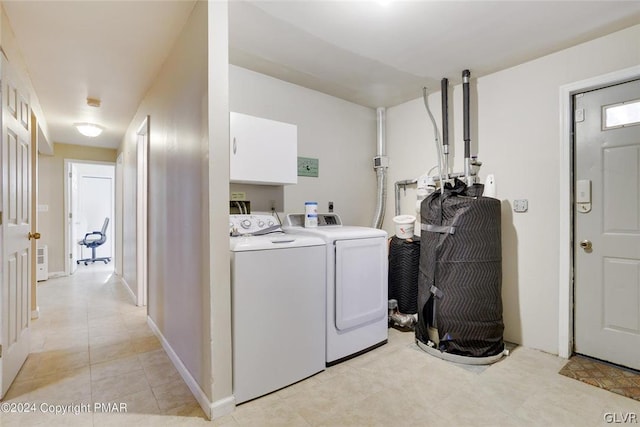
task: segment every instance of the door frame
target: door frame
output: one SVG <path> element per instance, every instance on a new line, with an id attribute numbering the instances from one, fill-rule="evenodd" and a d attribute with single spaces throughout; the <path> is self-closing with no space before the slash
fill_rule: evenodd
<path id="1" fill-rule="evenodd" d="M 559 305 L 558 356 L 568 359 L 572 355 L 574 346 L 574 312 L 573 308 L 574 299 L 573 220 L 573 183 L 574 167 L 572 158 L 574 143 L 572 134 L 573 124 L 573 95 L 586 91 L 593 90 L 635 79 L 640 77 L 640 66 L 635 66 L 561 86 L 560 91 L 560 129 L 559 212 Z"/>
<path id="2" fill-rule="evenodd" d="M 136 133 L 136 160 L 137 164 L 136 191 L 137 198 L 136 207 L 136 277 L 137 285 L 136 306 L 147 306 L 148 290 L 148 178 L 148 170 L 150 131 L 150 116 L 147 115 L 143 120 Z"/>
<path id="3" fill-rule="evenodd" d="M 65 253 L 64 251 L 65 263 L 65 268 L 64 272 L 66 276 L 70 275 L 72 259 L 67 256 L 70 254 L 72 242 L 71 241 L 71 231 L 69 227 L 69 213 L 70 215 L 69 206 L 70 199 L 69 188 L 71 183 L 69 175 L 71 164 L 78 163 L 100 165 L 108 165 L 114 167 L 114 183 L 115 181 L 115 170 L 116 162 L 95 161 L 64 158 L 64 162 L 64 218 Z M 116 198 L 116 187 L 114 184 L 114 203 Z"/>
<path id="4" fill-rule="evenodd" d="M 114 273 L 122 278 L 124 276 L 123 267 L 123 211 L 124 184 L 123 175 L 124 171 L 123 154 L 121 151 L 117 157 L 115 167 L 115 207 L 114 238 L 115 242 L 114 257 Z"/>

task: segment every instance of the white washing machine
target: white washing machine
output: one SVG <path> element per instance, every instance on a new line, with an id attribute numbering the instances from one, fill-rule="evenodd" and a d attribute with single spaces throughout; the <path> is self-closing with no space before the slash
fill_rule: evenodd
<path id="1" fill-rule="evenodd" d="M 343 226 L 340 217 L 336 214 L 318 214 L 318 227 L 304 228 L 304 214 L 288 214 L 283 228 L 286 234 L 314 236 L 320 237 L 326 242 L 327 262 L 326 276 L 327 280 L 326 355 L 326 362 L 329 366 L 360 354 L 386 343 L 388 338 L 388 300 L 388 270 L 387 235 L 385 231 L 373 228 L 352 226 Z"/>
<path id="2" fill-rule="evenodd" d="M 233 387 L 236 403 L 242 403 L 279 389 L 313 375 L 325 369 L 325 314 L 326 252 L 324 240 L 316 237 L 285 235 L 273 217 L 266 215 L 230 215 L 231 287 L 232 305 L 233 373 Z"/>

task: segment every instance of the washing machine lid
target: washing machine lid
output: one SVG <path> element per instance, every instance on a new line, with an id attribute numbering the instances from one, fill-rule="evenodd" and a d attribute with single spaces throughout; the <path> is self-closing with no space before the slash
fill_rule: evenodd
<path id="1" fill-rule="evenodd" d="M 255 251 L 264 250 L 274 250 L 315 246 L 325 246 L 325 241 L 318 237 L 303 235 L 291 235 L 283 233 L 260 236 L 250 236 L 230 237 L 230 251 L 235 252 Z"/>

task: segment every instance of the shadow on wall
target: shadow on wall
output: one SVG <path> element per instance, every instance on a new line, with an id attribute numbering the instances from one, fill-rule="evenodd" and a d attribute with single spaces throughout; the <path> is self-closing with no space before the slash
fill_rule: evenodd
<path id="1" fill-rule="evenodd" d="M 501 207 L 502 237 L 502 290 L 503 316 L 505 327 L 505 340 L 519 344 L 522 344 L 522 331 L 518 282 L 518 242 L 516 230 L 513 223 L 513 212 L 511 204 L 508 200 L 503 200 Z"/>

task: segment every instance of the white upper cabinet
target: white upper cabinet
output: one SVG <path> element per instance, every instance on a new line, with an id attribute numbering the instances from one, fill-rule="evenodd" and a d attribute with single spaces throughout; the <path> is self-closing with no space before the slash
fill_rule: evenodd
<path id="1" fill-rule="evenodd" d="M 271 185 L 297 184 L 297 126 L 290 124 L 233 112 L 230 112 L 230 182 Z"/>

